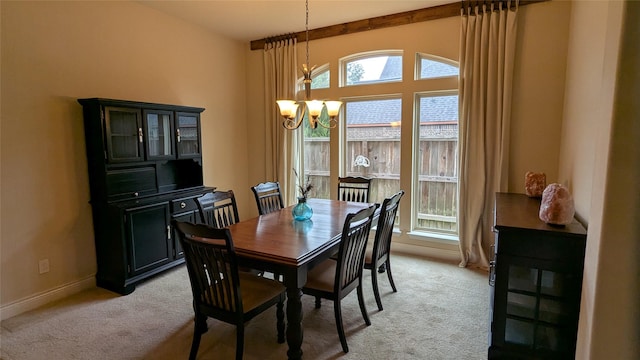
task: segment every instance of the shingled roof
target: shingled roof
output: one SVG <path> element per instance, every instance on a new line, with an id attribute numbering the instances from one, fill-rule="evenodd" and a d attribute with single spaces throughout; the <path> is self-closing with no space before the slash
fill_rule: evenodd
<path id="1" fill-rule="evenodd" d="M 346 103 L 346 117 L 347 125 L 388 124 L 401 121 L 401 99 L 383 99 L 381 100 L 373 100 L 351 101 Z M 455 95 L 444 96 L 430 97 L 422 99 L 419 112 L 420 116 L 420 122 L 451 121 L 458 121 L 458 97 Z"/>

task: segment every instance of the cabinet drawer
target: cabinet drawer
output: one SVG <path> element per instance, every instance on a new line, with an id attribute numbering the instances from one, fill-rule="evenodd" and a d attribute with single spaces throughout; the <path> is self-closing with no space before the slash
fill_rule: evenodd
<path id="1" fill-rule="evenodd" d="M 197 196 L 195 197 L 191 197 L 172 200 L 170 203 L 171 213 L 174 214 L 187 212 L 198 211 L 196 200 Z"/>
<path id="2" fill-rule="evenodd" d="M 107 194 L 111 199 L 118 198 L 135 197 L 150 194 L 157 192 L 156 187 L 156 175 L 155 168 L 151 167 L 139 167 L 141 168 L 123 169 L 107 171 L 106 176 L 107 190 Z"/>

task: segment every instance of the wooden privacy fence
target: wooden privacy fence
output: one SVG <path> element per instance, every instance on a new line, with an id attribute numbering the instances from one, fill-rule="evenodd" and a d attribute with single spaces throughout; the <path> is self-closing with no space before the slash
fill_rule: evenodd
<path id="1" fill-rule="evenodd" d="M 413 193 L 417 208 L 416 228 L 420 229 L 453 232 L 457 231 L 456 215 L 457 211 L 457 139 L 425 139 L 420 141 L 419 152 L 416 162 L 418 177 L 417 195 Z M 382 140 L 369 140 L 347 141 L 346 153 L 347 176 L 363 176 L 372 178 L 371 200 L 380 203 L 387 197 L 400 190 L 400 139 L 386 139 Z M 306 138 L 305 143 L 305 161 L 306 173 L 315 186 L 313 197 L 322 198 L 330 198 L 329 138 Z M 360 155 L 369 160 L 369 167 L 354 164 L 354 160 Z"/>

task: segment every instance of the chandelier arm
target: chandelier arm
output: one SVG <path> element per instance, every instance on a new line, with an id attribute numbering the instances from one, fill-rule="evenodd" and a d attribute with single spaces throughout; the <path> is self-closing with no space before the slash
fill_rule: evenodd
<path id="1" fill-rule="evenodd" d="M 317 123 L 318 124 L 324 128 L 328 129 L 332 129 L 336 127 L 337 125 L 337 120 L 334 118 L 330 118 L 329 121 L 329 125 L 325 125 L 324 123 L 319 120 L 316 121 Z"/>
<path id="2" fill-rule="evenodd" d="M 301 125 L 303 117 L 302 119 L 302 117 L 296 121 L 296 119 L 294 118 L 285 118 L 285 119 L 282 124 L 284 128 L 290 130 L 294 130 L 298 128 Z"/>
<path id="3" fill-rule="evenodd" d="M 297 110 L 295 117 L 290 118 L 286 118 L 283 122 L 283 127 L 289 130 L 294 130 L 300 127 L 304 119 L 304 115 L 307 110 L 307 106 L 305 102 L 304 101 L 299 103 L 301 103 L 302 107 Z M 312 121 L 310 116 L 309 115 L 310 122 Z"/>

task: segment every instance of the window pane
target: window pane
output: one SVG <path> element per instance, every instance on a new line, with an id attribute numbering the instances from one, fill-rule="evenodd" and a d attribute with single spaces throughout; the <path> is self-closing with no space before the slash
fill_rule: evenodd
<path id="1" fill-rule="evenodd" d="M 345 105 L 346 125 L 346 150 L 344 155 L 346 167 L 346 176 L 362 176 L 372 178 L 370 201 L 381 203 L 385 197 L 389 197 L 400 190 L 400 133 L 401 111 L 401 99 L 396 98 L 392 99 L 384 99 L 357 101 L 347 101 Z"/>
<path id="2" fill-rule="evenodd" d="M 458 132 L 458 95 L 430 95 L 418 96 L 419 144 L 416 152 L 417 160 L 417 189 L 413 189 L 417 195 L 415 219 L 416 229 L 452 233 L 457 232 L 456 216 L 457 210 L 457 166 Z"/>
<path id="3" fill-rule="evenodd" d="M 310 128 L 307 112 L 303 120 L 304 154 L 304 168 L 305 179 L 308 178 L 314 186 L 309 197 L 326 199 L 330 199 L 330 146 L 329 129 L 319 126 L 315 129 Z M 326 108 L 324 108 L 319 120 L 327 125 L 329 123 Z"/>
<path id="4" fill-rule="evenodd" d="M 330 72 L 331 71 L 328 70 L 320 72 L 316 73 L 318 74 L 312 73 L 312 78 L 311 89 L 316 89 L 329 88 L 330 86 Z"/>
<path id="5" fill-rule="evenodd" d="M 346 77 L 345 82 L 347 86 L 367 84 L 394 81 L 402 81 L 402 55 L 384 56 L 374 56 L 347 62 L 346 67 Z"/>
<path id="6" fill-rule="evenodd" d="M 419 79 L 425 79 L 442 77 L 453 76 L 459 76 L 459 68 L 456 66 L 426 58 L 420 57 L 419 67 L 420 65 L 419 74 Z"/>

